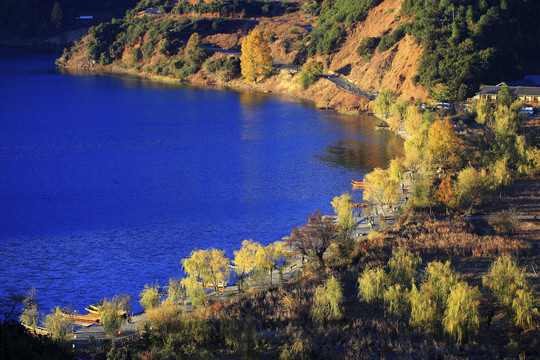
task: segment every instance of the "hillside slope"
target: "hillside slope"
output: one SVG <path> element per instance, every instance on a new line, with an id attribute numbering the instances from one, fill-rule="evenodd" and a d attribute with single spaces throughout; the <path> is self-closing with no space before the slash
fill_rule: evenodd
<path id="1" fill-rule="evenodd" d="M 347 31 L 347 35 L 337 52 L 327 56 L 330 70 L 342 72 L 352 82 L 364 90 L 369 92 L 376 91 L 386 88 L 391 90 L 397 95 L 408 100 L 411 97 L 422 100 L 427 99 L 427 92 L 423 86 L 412 81 L 413 77 L 417 74 L 417 70 L 423 51 L 419 45 L 414 43 L 412 36 L 408 35 L 401 40 L 387 51 L 383 52 L 376 51 L 374 55 L 369 62 L 364 62 L 356 52 L 357 47 L 365 37 L 380 37 L 393 31 L 405 22 L 398 14 L 403 0 L 385 0 L 376 7 L 370 10 L 364 20 L 357 23 Z"/>

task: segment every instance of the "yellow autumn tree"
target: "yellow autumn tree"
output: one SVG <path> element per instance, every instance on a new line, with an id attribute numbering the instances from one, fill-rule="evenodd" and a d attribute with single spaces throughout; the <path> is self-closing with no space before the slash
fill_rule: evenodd
<path id="1" fill-rule="evenodd" d="M 229 260 L 225 256 L 225 250 L 209 249 L 207 250 L 192 250 L 190 258 L 182 259 L 182 265 L 185 272 L 191 277 L 201 281 L 203 288 L 208 286 L 213 287 L 216 291 L 219 283 L 227 280 L 229 276 L 229 270 L 228 266 Z"/>
<path id="2" fill-rule="evenodd" d="M 392 179 L 387 170 L 376 168 L 375 170 L 364 177 L 364 189 L 363 198 L 368 201 L 371 201 L 380 206 L 383 214 L 384 215 L 383 205 L 400 199 L 400 194 L 398 193 L 399 185 L 398 181 Z"/>
<path id="3" fill-rule="evenodd" d="M 257 254 L 262 250 L 262 245 L 259 243 L 252 240 L 244 240 L 240 249 L 234 252 L 235 257 L 233 261 L 234 266 L 234 270 L 239 280 L 240 289 L 243 289 L 244 281 L 256 266 L 257 264 Z"/>
<path id="4" fill-rule="evenodd" d="M 252 82 L 257 82 L 258 77 L 264 77 L 269 75 L 272 69 L 272 59 L 270 47 L 260 31 L 255 30 L 243 39 L 241 47 L 242 56 L 240 56 L 241 66 L 241 71 L 246 80 Z"/>
<path id="5" fill-rule="evenodd" d="M 427 152 L 432 164 L 439 167 L 451 168 L 458 164 L 459 158 L 458 154 L 460 147 L 457 135 L 452 124 L 448 121 L 437 120 L 431 126 L 428 133 L 427 148 Z"/>

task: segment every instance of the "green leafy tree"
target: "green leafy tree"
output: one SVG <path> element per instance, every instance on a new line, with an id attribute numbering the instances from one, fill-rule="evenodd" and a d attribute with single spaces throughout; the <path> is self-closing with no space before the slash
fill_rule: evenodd
<path id="1" fill-rule="evenodd" d="M 491 265 L 487 275 L 482 278 L 483 285 L 491 289 L 499 301 L 506 307 L 508 315 L 516 326 L 523 328 L 531 327 L 538 316 L 538 308 L 532 290 L 530 283 L 526 279 L 525 269 L 519 267 L 513 258 L 508 254 L 504 254 L 496 259 Z"/>
<path id="2" fill-rule="evenodd" d="M 375 113 L 382 116 L 386 119 L 388 118 L 388 114 L 389 114 L 392 102 L 392 93 L 391 91 L 387 89 L 383 89 L 377 96 L 373 104 L 373 109 Z"/>
<path id="3" fill-rule="evenodd" d="M 448 297 L 452 288 L 458 283 L 459 278 L 451 267 L 450 261 L 443 263 L 436 261 L 428 264 L 419 290 L 414 284 L 411 293 L 411 314 L 410 321 L 411 325 L 426 328 L 435 328 L 441 323 L 447 303 Z"/>
<path id="4" fill-rule="evenodd" d="M 435 328 L 439 319 L 439 313 L 436 300 L 431 295 L 428 291 L 419 289 L 413 284 L 410 294 L 411 309 L 410 320 L 409 319 L 410 325 L 425 328 Z"/>
<path id="5" fill-rule="evenodd" d="M 410 296 L 408 288 L 399 284 L 395 284 L 388 287 L 384 292 L 384 296 L 385 310 L 386 314 L 396 318 L 401 321 L 405 319 L 410 312 L 411 308 L 410 301 Z"/>
<path id="6" fill-rule="evenodd" d="M 468 167 L 458 172 L 457 185 L 458 193 L 460 203 L 464 206 L 469 205 L 469 212 L 472 212 L 473 206 L 475 203 L 482 199 L 490 185 L 490 180 L 484 171 L 477 171 L 472 167 Z"/>
<path id="7" fill-rule="evenodd" d="M 315 83 L 319 78 L 319 77 L 323 72 L 323 66 L 322 62 L 314 61 L 309 61 L 302 66 L 302 70 L 301 74 L 300 83 L 305 90 L 311 85 Z"/>
<path id="8" fill-rule="evenodd" d="M 190 37 L 186 46 L 184 50 L 184 57 L 186 61 L 197 66 L 201 65 L 207 57 L 203 47 L 202 42 L 198 33 L 193 33 Z"/>
<path id="9" fill-rule="evenodd" d="M 322 325 L 328 322 L 342 319 L 344 315 L 343 300 L 343 290 L 338 280 L 333 276 L 326 280 L 325 284 L 320 286 L 316 289 L 313 301 L 312 316 L 315 323 Z"/>
<path id="10" fill-rule="evenodd" d="M 270 74 L 273 66 L 272 61 L 271 51 L 267 41 L 264 39 L 263 35 L 260 31 L 254 30 L 243 39 L 241 49 L 242 55 L 240 56 L 241 66 L 241 71 L 246 80 L 252 82 L 257 82 L 258 77 L 265 77 Z"/>
<path id="11" fill-rule="evenodd" d="M 127 318 L 125 312 L 121 309 L 121 305 L 120 298 L 116 297 L 111 300 L 104 299 L 99 307 L 100 317 L 100 322 L 103 326 L 103 330 L 107 336 L 115 336 L 118 332 L 123 324 L 125 323 Z"/>
<path id="12" fill-rule="evenodd" d="M 512 307 L 514 323 L 518 328 L 525 329 L 532 328 L 536 324 L 538 324 L 539 314 L 538 305 L 538 301 L 534 294 L 533 290 L 527 287 L 516 290 L 512 303 Z"/>
<path id="13" fill-rule="evenodd" d="M 507 85 L 505 84 L 507 83 L 503 83 L 500 90 L 499 90 L 497 98 L 497 103 L 498 105 L 502 105 L 508 107 L 514 102 L 514 95 Z"/>
<path id="14" fill-rule="evenodd" d="M 470 338 L 478 332 L 480 321 L 480 316 L 478 308 L 481 294 L 477 287 L 470 287 L 467 283 L 460 281 L 451 288 L 450 293 L 447 300 L 446 307 L 442 321 L 444 331 L 459 343 L 461 343 L 465 340 Z"/>
<path id="15" fill-rule="evenodd" d="M 494 111 L 493 113 L 493 108 L 490 102 L 486 99 L 480 99 L 473 103 L 473 110 L 475 113 L 475 119 L 477 123 L 490 125 L 493 121 Z"/>
<path id="16" fill-rule="evenodd" d="M 181 283 L 181 279 L 177 278 L 170 278 L 169 280 L 169 284 L 166 288 L 167 292 L 167 295 L 166 302 L 177 304 L 184 301 L 186 294 L 185 295 L 185 290 Z"/>
<path id="17" fill-rule="evenodd" d="M 141 305 L 145 310 L 153 308 L 159 305 L 160 299 L 159 289 L 161 289 L 157 283 L 152 285 L 145 284 L 144 288 L 139 295 L 140 299 L 139 301 Z"/>

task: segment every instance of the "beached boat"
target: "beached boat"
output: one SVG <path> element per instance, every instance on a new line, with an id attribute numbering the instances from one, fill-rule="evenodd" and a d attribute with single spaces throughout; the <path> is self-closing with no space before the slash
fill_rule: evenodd
<path id="1" fill-rule="evenodd" d="M 48 335 L 48 332 L 46 328 L 37 326 L 35 328 L 24 324 L 22 324 L 26 329 L 33 333 L 37 335 Z"/>
<path id="2" fill-rule="evenodd" d="M 90 313 L 95 314 L 99 314 L 99 310 L 93 309 L 92 306 L 88 307 L 87 307 L 84 309 Z"/>

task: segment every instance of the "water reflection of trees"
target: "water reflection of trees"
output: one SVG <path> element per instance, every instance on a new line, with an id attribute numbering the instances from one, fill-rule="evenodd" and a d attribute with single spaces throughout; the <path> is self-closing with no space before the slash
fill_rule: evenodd
<path id="1" fill-rule="evenodd" d="M 324 150 L 317 158 L 333 167 L 340 167 L 355 170 L 359 170 L 372 169 L 376 167 L 385 168 L 390 160 L 399 155 L 403 155 L 403 140 L 389 131 L 385 130 L 375 130 L 376 119 L 371 117 L 365 116 L 355 118 L 348 116 L 337 116 L 332 118 L 338 122 L 339 129 L 344 132 L 344 139 L 338 141 L 331 145 L 327 146 Z"/>

